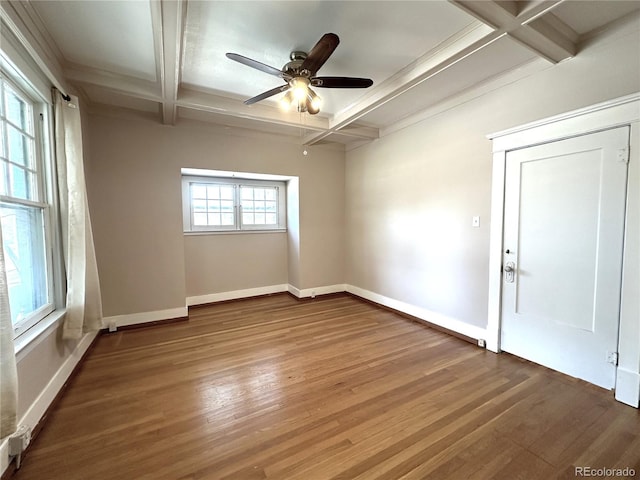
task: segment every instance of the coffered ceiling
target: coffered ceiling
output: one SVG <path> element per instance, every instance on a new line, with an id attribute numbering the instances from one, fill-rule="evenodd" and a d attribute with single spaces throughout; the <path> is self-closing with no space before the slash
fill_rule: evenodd
<path id="1" fill-rule="evenodd" d="M 172 125 L 184 118 L 193 118 L 232 127 L 286 136 L 306 143 L 333 142 L 356 145 L 406 124 L 419 113 L 504 80 L 512 81 L 580 54 L 581 43 L 600 28 L 627 15 L 638 15 L 640 1 L 464 1 L 259 1 L 135 0 L 17 1 L 2 1 L 2 18 L 29 31 L 21 34 L 40 49 L 63 78 L 61 82 L 72 87 L 93 108 L 105 106 L 129 109 L 156 116 L 159 122 Z M 327 31 L 339 35 L 340 44 L 318 74 L 324 76 L 350 76 L 371 78 L 375 83 L 368 89 L 316 89 L 324 103 L 318 115 L 283 112 L 278 106 L 280 94 L 253 105 L 243 105 L 243 100 L 283 84 L 283 80 L 225 58 L 225 53 L 234 52 L 279 69 L 288 62 L 291 51 L 309 51 Z"/>

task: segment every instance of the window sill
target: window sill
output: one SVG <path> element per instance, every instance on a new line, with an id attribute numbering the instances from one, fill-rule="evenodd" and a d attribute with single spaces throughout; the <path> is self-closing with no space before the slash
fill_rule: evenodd
<path id="1" fill-rule="evenodd" d="M 187 231 L 183 232 L 185 236 L 213 235 L 224 235 L 247 234 L 258 234 L 281 233 L 286 233 L 288 229 L 277 229 L 261 230 L 255 229 L 257 230 L 237 230 L 215 231 Z"/>
<path id="2" fill-rule="evenodd" d="M 14 339 L 14 345 L 17 362 L 23 358 L 39 344 L 54 330 L 60 325 L 65 314 L 66 309 L 58 309 L 48 315 L 35 325 Z"/>

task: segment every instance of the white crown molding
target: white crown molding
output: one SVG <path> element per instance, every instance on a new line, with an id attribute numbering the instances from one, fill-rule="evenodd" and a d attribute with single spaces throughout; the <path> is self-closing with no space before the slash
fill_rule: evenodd
<path id="1" fill-rule="evenodd" d="M 56 88 L 64 92 L 68 91 L 61 63 L 61 57 L 59 51 L 45 29 L 40 19 L 29 2 L 9 1 L 1 1 L 0 6 L 0 17 L 15 36 L 42 72 Z"/>
<path id="2" fill-rule="evenodd" d="M 342 129 L 367 114 L 449 67 L 497 40 L 501 36 L 496 34 L 486 25 L 476 22 L 463 30 L 374 88 L 359 101 L 347 109 L 336 113 L 330 121 L 330 128 L 323 132 L 309 134 L 304 141 L 305 145 L 311 145 Z"/>
<path id="3" fill-rule="evenodd" d="M 152 81 L 130 76 L 108 72 L 99 69 L 81 66 L 73 64 L 67 64 L 65 71 L 66 78 L 73 84 L 83 85 L 102 88 L 111 91 L 123 94 L 134 98 L 162 102 L 161 88 L 158 82 Z"/>
<path id="4" fill-rule="evenodd" d="M 388 127 L 381 129 L 380 136 L 383 137 L 435 116 L 441 113 L 473 100 L 487 94 L 547 69 L 552 68 L 552 64 L 541 58 L 535 58 L 508 70 L 497 74 L 464 90 L 460 91 L 421 111 L 403 118 Z"/>

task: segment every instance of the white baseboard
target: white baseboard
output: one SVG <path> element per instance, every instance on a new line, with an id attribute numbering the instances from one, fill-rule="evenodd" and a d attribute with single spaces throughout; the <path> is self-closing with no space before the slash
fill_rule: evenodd
<path id="1" fill-rule="evenodd" d="M 293 295 L 298 298 L 301 298 L 301 290 L 296 287 L 292 286 L 294 285 L 289 284 L 287 290 L 287 291 Z"/>
<path id="2" fill-rule="evenodd" d="M 275 285 L 246 289 L 231 291 L 195 296 L 191 296 L 186 299 L 187 306 L 192 306 L 218 302 L 223 301 L 239 299 L 284 292 L 287 292 L 290 286 L 286 284 L 279 285 Z"/>
<path id="3" fill-rule="evenodd" d="M 446 329 L 474 339 L 481 339 L 486 340 L 487 332 L 485 328 L 478 327 L 456 319 L 407 303 L 397 300 L 351 285 L 346 285 L 346 291 L 352 294 L 382 305 L 418 318 L 432 324 L 442 327 Z"/>
<path id="4" fill-rule="evenodd" d="M 620 367 L 617 367 L 616 378 L 615 397 L 618 401 L 636 408 L 640 408 L 640 374 Z"/>
<path id="5" fill-rule="evenodd" d="M 133 325 L 157 321 L 186 317 L 188 316 L 188 312 L 187 307 L 180 307 L 157 311 L 144 312 L 106 317 L 103 318 L 103 326 L 108 327 L 114 326 L 117 327 Z"/>
<path id="6" fill-rule="evenodd" d="M 299 289 L 291 285 L 288 285 L 288 291 L 292 294 L 298 298 L 314 298 L 315 296 L 322 295 L 344 292 L 346 291 L 346 284 L 336 284 L 334 285 L 314 287 L 305 289 Z"/>
<path id="7" fill-rule="evenodd" d="M 78 343 L 75 349 L 67 358 L 51 379 L 47 385 L 19 421 L 17 425 L 27 425 L 32 431 L 41 419 L 85 353 L 90 346 L 97 335 L 97 331 L 85 335 Z M 4 439 L 0 444 L 0 472 L 3 474 L 9 465 L 8 444 L 8 439 Z"/>

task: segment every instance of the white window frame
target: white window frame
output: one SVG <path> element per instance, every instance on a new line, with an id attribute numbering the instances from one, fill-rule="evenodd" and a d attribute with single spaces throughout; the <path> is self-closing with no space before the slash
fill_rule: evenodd
<path id="1" fill-rule="evenodd" d="M 286 181 L 264 180 L 249 178 L 183 175 L 182 180 L 183 214 L 183 231 L 188 234 L 205 233 L 232 233 L 281 232 L 286 231 Z M 193 184 L 206 185 L 229 185 L 234 187 L 234 225 L 219 226 L 207 225 L 208 226 L 194 225 L 191 190 Z M 241 187 L 277 188 L 277 225 L 243 224 L 242 208 L 240 196 Z"/>
<path id="2" fill-rule="evenodd" d="M 44 234 L 45 268 L 47 295 L 46 303 L 13 325 L 15 339 L 29 331 L 62 305 L 63 288 L 60 244 L 57 231 L 58 213 L 55 191 L 55 182 L 52 149 L 52 121 L 51 106 L 30 82 L 7 58 L 2 56 L 0 64 L 0 78 L 24 101 L 28 102 L 32 110 L 32 117 L 34 145 L 34 168 L 36 172 L 35 191 L 37 200 L 26 200 L 10 196 L 0 195 L 0 201 L 6 204 L 36 208 L 42 212 Z M 9 120 L 3 117 L 2 122 L 6 124 Z"/>

